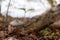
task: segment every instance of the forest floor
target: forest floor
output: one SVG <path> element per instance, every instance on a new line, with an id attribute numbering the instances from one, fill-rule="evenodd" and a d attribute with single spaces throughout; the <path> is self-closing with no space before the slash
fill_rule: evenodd
<path id="1" fill-rule="evenodd" d="M 41 30 L 35 33 L 26 33 L 25 35 L 23 31 L 22 34 L 20 34 L 16 32 L 17 34 L 14 33 L 14 32 L 7 35 L 5 34 L 7 36 L 4 36 L 5 31 L 0 31 L 0 40 L 1 40 L 5 39 L 3 40 L 60 40 L 60 31 L 59 30 L 55 30 L 57 31 L 55 32 L 49 28 L 48 27 L 46 28 Z M 2 39 L 1 39 L 1 38 L 2 38 Z"/>

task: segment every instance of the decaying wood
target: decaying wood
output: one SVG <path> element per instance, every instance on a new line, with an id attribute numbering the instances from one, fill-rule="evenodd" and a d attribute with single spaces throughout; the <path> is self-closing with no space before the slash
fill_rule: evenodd
<path id="1" fill-rule="evenodd" d="M 24 25 L 20 25 L 20 26 L 16 27 L 16 29 L 14 29 L 14 31 L 12 33 L 18 35 L 18 34 L 20 35 L 20 34 L 22 34 L 24 35 L 28 33 L 31 32 L 31 33 L 35 34 L 35 32 L 50 26 L 50 25 L 57 21 L 60 20 L 60 5 L 59 5 L 56 7 L 56 10 L 51 9 L 43 14 L 35 18 L 35 19 L 32 18 L 32 20 L 30 22 L 25 23 Z M 23 33 L 24 33 L 24 34 Z"/>
<path id="2" fill-rule="evenodd" d="M 57 10 L 52 10 L 52 9 L 48 11 L 48 12 L 41 15 L 37 18 L 34 20 L 30 20 L 32 21 L 24 25 L 25 29 L 26 27 L 26 31 L 36 30 L 40 30 L 46 27 L 47 27 L 52 24 L 56 21 L 60 20 L 60 5 L 58 5 L 55 9 Z"/>
<path id="3" fill-rule="evenodd" d="M 39 31 L 40 30 L 46 28 L 46 27 L 50 27 L 50 25 L 55 25 L 55 24 L 58 25 L 58 24 L 56 24 L 58 20 L 60 20 L 60 5 L 55 8 L 54 10 L 51 9 L 49 11 L 47 11 L 41 15 L 38 16 L 37 17 L 33 17 L 31 20 L 31 21 L 23 25 L 17 26 L 15 29 L 12 30 L 12 32 L 11 32 L 11 29 L 7 30 L 10 31 L 10 32 L 13 33 L 12 35 L 17 35 L 20 36 L 20 34 L 24 35 L 31 32 L 32 34 L 36 34 L 35 32 Z M 51 26 L 51 28 L 53 27 L 54 28 L 55 26 Z M 56 22 L 56 23 L 53 22 Z M 56 9 L 56 10 L 55 9 Z M 59 24 L 60 24 L 60 23 Z M 60 26 L 59 26 L 60 27 Z M 9 35 L 10 35 L 10 34 Z"/>

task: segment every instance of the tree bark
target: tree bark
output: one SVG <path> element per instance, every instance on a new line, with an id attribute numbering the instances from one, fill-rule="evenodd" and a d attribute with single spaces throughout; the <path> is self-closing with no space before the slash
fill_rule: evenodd
<path id="1" fill-rule="evenodd" d="M 47 27 L 52 24 L 56 21 L 60 20 L 60 5 L 58 5 L 56 9 L 57 10 L 50 10 L 46 13 L 43 14 L 34 20 L 32 20 L 24 25 L 24 26 L 26 29 L 24 30 L 28 31 L 35 30 L 40 30 L 45 28 L 46 27 Z"/>
<path id="2" fill-rule="evenodd" d="M 4 25 L 7 24 L 8 18 L 9 7 L 10 7 L 11 0 L 10 0 L 7 8 L 6 16 L 4 18 L 4 23 L 5 21 Z"/>

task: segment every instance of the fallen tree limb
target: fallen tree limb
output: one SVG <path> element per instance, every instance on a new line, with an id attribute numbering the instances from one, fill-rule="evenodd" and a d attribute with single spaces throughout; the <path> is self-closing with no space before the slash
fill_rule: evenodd
<path id="1" fill-rule="evenodd" d="M 38 17 L 36 19 L 33 19 L 29 22 L 24 24 L 24 25 L 19 26 L 18 28 L 16 28 L 17 35 L 19 33 L 19 34 L 22 34 L 25 33 L 26 34 L 26 33 L 32 32 L 32 33 L 41 30 L 47 27 L 48 27 L 55 22 L 59 20 L 60 20 L 60 6 L 59 7 L 58 6 L 56 10 L 52 10 L 52 9 L 48 11 Z M 27 32 L 25 33 L 25 32 Z M 14 30 L 15 31 L 15 30 Z"/>
<path id="2" fill-rule="evenodd" d="M 24 26 L 26 29 L 25 28 L 26 31 L 31 30 L 29 31 L 34 30 L 40 29 L 39 30 L 44 28 L 46 24 L 47 28 L 48 26 L 49 25 L 55 22 L 56 21 L 60 20 L 60 5 L 58 6 L 57 6 L 56 10 L 52 10 L 52 9 L 48 11 L 48 12 L 41 15 L 37 18 L 34 20 L 32 20 L 24 25 Z"/>

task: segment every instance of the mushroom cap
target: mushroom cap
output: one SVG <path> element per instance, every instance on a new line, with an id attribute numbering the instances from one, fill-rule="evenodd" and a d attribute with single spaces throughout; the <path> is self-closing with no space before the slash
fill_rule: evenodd
<path id="1" fill-rule="evenodd" d="M 15 26 L 24 24 L 24 22 L 18 20 L 14 20 L 10 22 L 10 26 L 11 25 Z"/>

